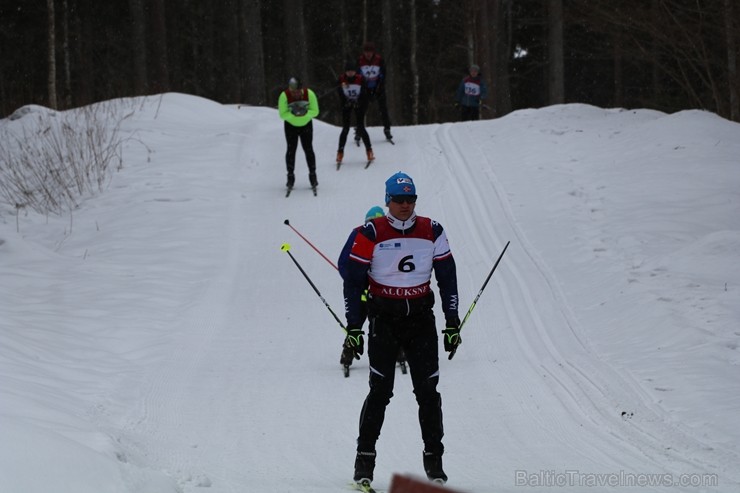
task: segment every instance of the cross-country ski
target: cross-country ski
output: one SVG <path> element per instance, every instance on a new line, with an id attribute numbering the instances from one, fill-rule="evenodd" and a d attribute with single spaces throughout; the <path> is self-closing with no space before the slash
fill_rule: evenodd
<path id="1" fill-rule="evenodd" d="M 354 481 L 350 483 L 350 487 L 355 490 L 365 493 L 384 493 L 379 490 L 374 489 L 371 485 L 371 481 L 364 479 L 360 481 Z"/>
<path id="2" fill-rule="evenodd" d="M 290 197 L 295 189 L 295 187 L 288 187 L 290 188 L 286 188 L 285 195 L 286 198 Z M 317 196 L 318 194 L 318 190 L 317 186 L 310 187 L 313 196 Z"/>

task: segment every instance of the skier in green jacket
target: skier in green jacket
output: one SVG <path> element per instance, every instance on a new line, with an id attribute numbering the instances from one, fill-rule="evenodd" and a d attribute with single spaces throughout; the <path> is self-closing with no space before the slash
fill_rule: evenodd
<path id="1" fill-rule="evenodd" d="M 295 180 L 294 172 L 297 147 L 299 139 L 305 154 L 309 172 L 309 180 L 314 193 L 318 184 L 316 173 L 316 159 L 312 145 L 313 131 L 312 119 L 319 115 L 319 107 L 317 97 L 311 89 L 303 87 L 301 81 L 293 76 L 289 81 L 287 89 L 280 93 L 278 107 L 280 118 L 284 120 L 284 129 L 287 146 L 286 158 L 287 178 L 286 186 L 289 192 L 293 187 Z"/>

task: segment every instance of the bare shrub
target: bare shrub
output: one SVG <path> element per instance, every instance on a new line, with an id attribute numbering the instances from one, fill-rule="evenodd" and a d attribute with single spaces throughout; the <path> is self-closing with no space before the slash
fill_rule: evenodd
<path id="1" fill-rule="evenodd" d="M 0 199 L 18 210 L 28 208 L 43 214 L 60 214 L 75 209 L 85 197 L 102 191 L 109 181 L 113 171 L 122 167 L 122 139 L 120 129 L 121 123 L 133 113 L 120 99 L 88 106 L 60 113 L 49 110 L 20 112 L 21 116 L 0 128 Z"/>

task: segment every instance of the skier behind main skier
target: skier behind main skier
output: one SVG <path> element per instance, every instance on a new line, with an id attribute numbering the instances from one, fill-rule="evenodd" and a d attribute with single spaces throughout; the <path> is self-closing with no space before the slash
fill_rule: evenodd
<path id="1" fill-rule="evenodd" d="M 348 238 L 341 252 L 337 263 L 340 274 L 343 278 L 345 277 L 347 262 L 353 244 L 358 231 L 363 227 L 361 226 L 354 229 Z M 359 355 L 351 345 L 344 344 L 340 358 L 340 364 L 345 368 L 345 376 L 349 376 L 349 368 L 352 364 L 354 358 L 359 359 Z M 386 216 L 383 210 L 380 206 L 375 206 L 367 211 L 365 218 L 365 225 L 372 219 Z M 362 294 L 361 314 L 362 322 L 362 326 L 367 317 L 367 309 L 366 305 L 367 299 L 367 289 Z M 402 348 L 398 352 L 397 362 L 401 365 L 402 373 L 406 373 L 406 359 Z"/>
<path id="2" fill-rule="evenodd" d="M 351 123 L 352 114 L 354 113 L 356 124 L 356 132 L 364 143 L 368 162 L 375 160 L 370 139 L 364 125 L 365 114 L 368 103 L 368 99 L 366 83 L 363 77 L 357 70 L 356 64 L 350 61 L 345 64 L 345 71 L 338 79 L 338 92 L 342 114 L 342 129 L 339 138 L 336 160 L 338 167 L 342 162 L 344 155 L 344 150 Z"/>
<path id="3" fill-rule="evenodd" d="M 461 121 L 472 121 L 480 119 L 480 108 L 482 104 L 482 100 L 487 98 L 487 87 L 480 74 L 480 67 L 474 64 L 469 67 L 469 75 L 463 78 L 458 86 L 456 93 L 456 100 L 461 109 Z"/>
<path id="4" fill-rule="evenodd" d="M 373 102 L 377 102 L 380 113 L 386 139 L 391 141 L 393 137 L 391 133 L 391 125 L 387 107 L 387 100 L 385 91 L 386 85 L 386 67 L 384 58 L 376 51 L 375 44 L 368 41 L 363 44 L 362 51 L 358 60 L 358 67 L 360 72 L 366 81 L 368 93 L 368 105 Z M 356 130 L 354 139 L 358 142 L 361 137 L 360 134 Z"/>
<path id="5" fill-rule="evenodd" d="M 370 368 L 369 391 L 362 407 L 356 453 L 354 481 L 367 488 L 373 478 L 376 455 L 376 443 L 380 435 L 386 408 L 393 394 L 396 357 L 400 347 L 405 353 L 419 410 L 419 419 L 424 446 L 423 463 L 427 478 L 443 484 L 448 479 L 442 467 L 443 443 L 441 397 L 437 390 L 439 375 L 438 340 L 433 310 L 434 296 L 431 287 L 431 276 L 434 272 L 446 321 L 443 338 L 445 351 L 453 351 L 460 343 L 460 325 L 455 261 L 450 250 L 445 231 L 439 223 L 415 214 L 417 194 L 413 179 L 400 171 L 385 182 L 387 215 L 370 221 L 358 230 L 350 250 L 343 278 L 347 327 L 346 345 L 361 355 L 364 350 L 362 294 L 368 288 L 367 310 L 369 322 L 368 351 Z"/>

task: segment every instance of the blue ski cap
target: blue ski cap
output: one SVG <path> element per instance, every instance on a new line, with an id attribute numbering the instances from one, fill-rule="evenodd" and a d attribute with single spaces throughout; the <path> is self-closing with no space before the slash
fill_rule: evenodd
<path id="1" fill-rule="evenodd" d="M 367 211 L 365 218 L 365 222 L 367 222 L 372 219 L 380 217 L 383 217 L 385 214 L 383 209 L 379 206 L 375 206 L 373 207 Z"/>
<path id="2" fill-rule="evenodd" d="M 389 178 L 385 183 L 386 188 L 385 203 L 387 205 L 391 202 L 391 197 L 405 195 L 416 195 L 416 191 L 414 183 L 411 177 L 402 172 L 398 172 Z"/>

